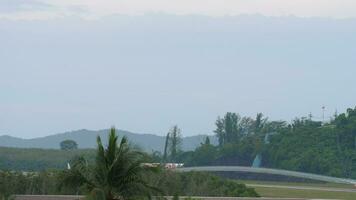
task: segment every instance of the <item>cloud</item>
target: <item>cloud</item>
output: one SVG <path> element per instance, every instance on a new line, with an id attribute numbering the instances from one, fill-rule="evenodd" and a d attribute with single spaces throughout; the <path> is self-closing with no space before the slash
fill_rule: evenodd
<path id="1" fill-rule="evenodd" d="M 16 20 L 18 19 L 23 20 L 23 19 L 27 20 L 40 19 L 49 19 L 60 18 L 70 16 L 77 16 L 81 17 L 89 14 L 89 11 L 87 7 L 83 1 L 83 3 L 73 4 L 73 2 L 68 2 L 64 1 L 63 3 L 59 3 L 55 0 L 51 1 L 45 0 L 0 0 L 0 19 L 12 19 Z"/>
<path id="2" fill-rule="evenodd" d="M 7 15 L 7 17 L 24 18 L 32 16 L 27 14 L 23 16 L 23 11 L 32 11 L 34 16 L 42 17 L 49 16 L 62 16 L 75 15 L 95 18 L 114 14 L 139 15 L 150 13 L 162 13 L 182 15 L 198 15 L 219 16 L 249 14 L 259 14 L 267 16 L 283 16 L 292 15 L 300 17 L 321 17 L 344 18 L 352 18 L 356 17 L 356 0 L 297 0 L 227 0 L 136 0 L 0 0 L 0 14 L 6 12 L 16 12 L 11 15 Z M 50 6 L 56 8 L 47 13 L 43 12 L 39 13 L 39 11 L 47 10 Z"/>
<path id="3" fill-rule="evenodd" d="M 306 0 L 247 0 L 171 0 L 89 0 L 50 0 L 56 4 L 61 6 L 70 5 L 80 5 L 85 6 L 97 15 L 118 14 L 144 14 L 148 12 L 161 12 L 171 14 L 194 14 L 215 16 L 230 15 L 253 14 L 260 14 L 270 16 L 293 15 L 305 17 L 317 16 L 320 17 L 356 17 L 356 1 L 352 0 L 312 0 L 314 1 Z"/>
<path id="4" fill-rule="evenodd" d="M 34 11 L 45 10 L 55 8 L 50 4 L 49 4 L 35 0 L 1 0 L 0 3 L 0 13 L 11 13 L 29 11 Z"/>
<path id="5" fill-rule="evenodd" d="M 27 19 L 36 18 L 47 18 L 69 16 L 67 15 L 94 18 L 115 14 L 134 15 L 141 15 L 149 13 L 163 13 L 181 15 L 196 15 L 219 16 L 249 14 L 259 14 L 267 16 L 285 16 L 292 15 L 300 17 L 320 17 L 343 18 L 356 18 L 356 1 L 354 0 L 294 0 L 196 0 L 102 0 L 2 0 L 0 3 L 0 17 Z"/>

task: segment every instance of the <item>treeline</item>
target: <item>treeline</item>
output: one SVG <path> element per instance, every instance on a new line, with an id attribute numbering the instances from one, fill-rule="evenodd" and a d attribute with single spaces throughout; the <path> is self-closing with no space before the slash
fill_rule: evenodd
<path id="1" fill-rule="evenodd" d="M 356 178 L 356 109 L 348 109 L 347 112 L 339 115 L 336 114 L 332 120 L 328 123 L 323 124 L 320 122 L 316 122 L 306 118 L 296 120 L 290 125 L 280 131 L 280 134 L 273 136 L 271 142 L 264 152 L 265 160 L 264 164 L 265 166 L 309 172 L 341 177 Z"/>
<path id="2" fill-rule="evenodd" d="M 337 114 L 327 123 L 312 120 L 311 116 L 296 119 L 289 123 L 284 121 L 272 121 L 260 114 L 253 117 L 242 117 L 236 113 L 226 113 L 223 117 L 218 117 L 215 123 L 216 127 L 214 131 L 219 141 L 219 145 L 213 145 L 208 137 L 193 151 L 182 152 L 181 147 L 181 130 L 176 125 L 168 132 L 163 152 L 154 152 L 150 157 L 150 162 L 183 162 L 186 166 L 219 165 L 228 165 L 251 166 L 257 155 L 261 158 L 261 167 L 276 168 L 350 178 L 356 178 L 356 109 L 348 109 L 345 113 Z M 75 150 L 67 151 L 31 149 L 0 148 L 0 169 L 10 170 L 39 171 L 46 169 L 65 169 L 67 162 L 77 155 L 84 155 L 90 160 L 94 160 L 94 150 Z"/>
<path id="3" fill-rule="evenodd" d="M 178 195 L 193 196 L 199 195 L 237 197 L 257 197 L 258 195 L 254 190 L 236 182 L 205 173 L 181 173 L 167 170 L 161 167 L 148 166 L 144 163 L 151 162 L 151 157 L 132 147 L 129 143 L 126 137 L 120 139 L 116 134 L 116 130 L 114 127 L 110 129 L 107 145 L 103 145 L 101 138 L 97 136 L 97 148 L 95 152 L 95 159 L 91 161 L 82 156 L 76 156 L 68 165 L 68 169 L 54 171 L 34 172 L 4 172 L 0 171 L 0 199 L 10 199 L 13 194 L 49 195 L 64 194 L 79 194 L 87 196 L 87 199 L 107 200 L 120 199 L 152 199 L 153 195 L 158 197 Z"/>
<path id="4" fill-rule="evenodd" d="M 0 148 L 0 170 L 23 171 L 42 171 L 50 169 L 63 169 L 67 167 L 67 163 L 71 161 L 75 157 L 79 155 L 86 157 L 90 161 L 94 160 L 95 154 L 95 149 L 85 149 L 66 151 L 62 150 L 46 149 L 33 149 L 35 148 L 27 149 L 2 147 L 1 147 Z"/>
<path id="5" fill-rule="evenodd" d="M 215 124 L 216 126 L 215 132 L 219 142 L 217 146 L 211 144 L 208 136 L 206 139 L 195 151 L 183 152 L 179 155 L 176 161 L 183 162 L 188 166 L 211 165 L 224 165 L 251 166 L 253 161 L 258 154 L 262 154 L 266 149 L 265 140 L 267 134 L 280 132 L 282 130 L 287 127 L 287 123 L 282 121 L 270 121 L 260 113 L 254 118 L 248 117 L 242 117 L 238 114 L 229 112 L 222 117 L 218 117 Z"/>
<path id="6" fill-rule="evenodd" d="M 223 117 L 217 119 L 215 132 L 219 140 L 219 145 L 215 146 L 209 143 L 209 137 L 195 151 L 185 152 L 181 152 L 177 157 L 176 162 L 184 162 L 186 166 L 203 165 L 230 165 L 251 166 L 257 155 L 261 155 L 261 167 L 276 168 L 321 174 L 339 177 L 356 178 L 356 109 L 348 109 L 346 113 L 336 114 L 329 122 L 313 121 L 311 116 L 296 119 L 289 123 L 282 121 L 271 121 L 259 114 L 254 119 L 249 117 L 242 117 L 235 113 L 228 113 Z"/>

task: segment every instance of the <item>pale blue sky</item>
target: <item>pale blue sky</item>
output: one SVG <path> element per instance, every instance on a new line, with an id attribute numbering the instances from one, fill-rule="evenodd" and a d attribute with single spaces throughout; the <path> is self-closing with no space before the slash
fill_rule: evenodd
<path id="1" fill-rule="evenodd" d="M 92 129 L 106 128 L 114 124 L 119 128 L 137 132 L 153 133 L 163 135 L 172 125 L 177 124 L 182 128 L 184 135 L 211 134 L 216 117 L 230 111 L 252 116 L 259 112 L 263 112 L 272 119 L 281 119 L 289 121 L 295 117 L 305 116 L 312 112 L 315 117 L 321 117 L 321 107 L 325 104 L 327 116 L 332 115 L 336 109 L 342 113 L 347 107 L 356 107 L 356 92 L 353 86 L 356 69 L 356 19 L 333 19 L 325 17 L 314 18 L 296 17 L 274 17 L 259 15 L 240 15 L 231 17 L 213 16 L 205 16 L 197 11 L 194 15 L 169 14 L 121 15 L 101 16 L 94 19 L 83 18 L 80 13 L 101 13 L 91 9 L 91 5 L 73 4 L 54 6 L 45 1 L 34 1 L 39 6 L 8 6 L 7 11 L 2 6 L 0 13 L 10 19 L 0 19 L 0 135 L 6 134 L 28 138 L 83 128 Z M 55 12 L 77 13 L 52 18 Z M 25 20 L 30 16 L 42 16 L 41 20 Z"/>

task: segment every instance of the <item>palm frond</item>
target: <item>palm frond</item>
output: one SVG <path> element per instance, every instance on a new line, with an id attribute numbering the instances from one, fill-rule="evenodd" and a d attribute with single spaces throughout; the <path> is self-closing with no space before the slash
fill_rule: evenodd
<path id="1" fill-rule="evenodd" d="M 60 176 L 59 178 L 61 179 L 59 187 L 78 187 L 82 185 L 84 185 L 89 188 L 89 189 L 94 187 L 95 185 L 91 177 L 91 171 L 84 157 L 76 157 L 72 162 L 72 168 L 69 170 L 64 171 Z"/>
<path id="2" fill-rule="evenodd" d="M 149 200 L 152 194 L 159 194 L 159 189 L 149 185 L 144 179 L 145 174 L 152 170 L 144 167 L 142 164 L 143 153 L 131 148 L 126 137 L 122 137 L 119 143 L 115 128 L 113 126 L 110 130 L 107 147 L 104 146 L 99 135 L 97 138 L 97 145 L 98 145 L 95 165 L 89 166 L 84 158 L 81 158 L 75 161 L 71 170 L 66 170 L 64 174 L 62 183 L 77 186 L 86 186 L 89 190 L 94 192 L 93 194 L 96 200 L 103 197 L 102 192 L 107 200 L 120 199 L 141 199 L 141 197 L 147 197 Z M 93 191 L 100 191 L 98 194 Z"/>

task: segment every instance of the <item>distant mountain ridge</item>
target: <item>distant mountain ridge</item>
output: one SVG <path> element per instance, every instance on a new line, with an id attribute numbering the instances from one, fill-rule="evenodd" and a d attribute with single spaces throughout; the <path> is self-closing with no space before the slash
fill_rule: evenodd
<path id="1" fill-rule="evenodd" d="M 79 148 L 96 148 L 96 138 L 99 134 L 103 141 L 107 140 L 109 129 L 98 130 L 96 131 L 83 129 L 48 136 L 35 138 L 31 139 L 24 139 L 10 136 L 6 135 L 0 136 L 0 146 L 5 147 L 28 148 L 58 149 L 59 149 L 59 143 L 64 140 L 68 139 L 73 140 L 77 142 Z M 145 151 L 150 152 L 154 151 L 158 151 L 162 152 L 164 147 L 165 137 L 152 134 L 143 134 L 133 133 L 128 131 L 122 130 L 117 130 L 118 135 L 121 137 L 125 135 L 133 145 L 136 145 L 141 148 Z M 183 137 L 182 144 L 182 149 L 185 151 L 193 150 L 200 145 L 200 143 L 204 141 L 207 135 L 195 135 L 197 136 Z M 214 136 L 209 136 L 212 143 L 217 144 L 217 138 Z"/>

